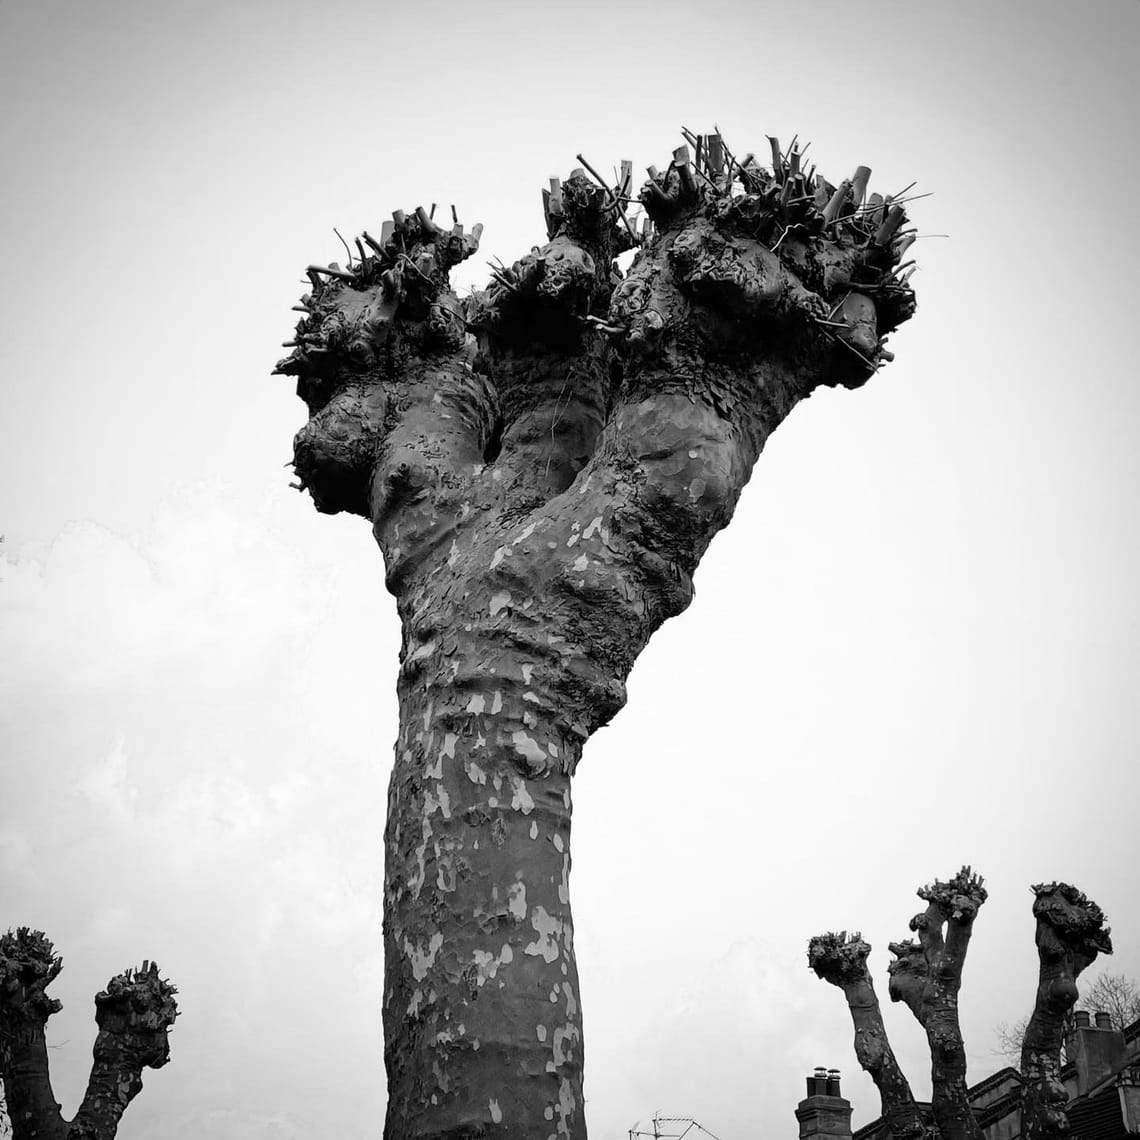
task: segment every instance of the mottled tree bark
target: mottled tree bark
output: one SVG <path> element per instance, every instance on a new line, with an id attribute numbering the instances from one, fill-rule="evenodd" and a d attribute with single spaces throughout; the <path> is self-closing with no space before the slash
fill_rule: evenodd
<path id="1" fill-rule="evenodd" d="M 981 1140 L 981 1131 L 969 1105 L 965 1051 L 958 1016 L 958 998 L 963 967 L 976 913 L 987 897 L 982 880 L 966 866 L 949 882 L 937 881 L 917 892 L 928 904 L 926 911 L 915 916 L 909 926 L 919 934 L 918 943 L 907 941 L 889 945 L 896 958 L 889 966 L 890 980 L 889 992 L 892 1000 L 903 1001 L 926 1031 L 932 1062 L 932 1112 L 942 1140 Z"/>
<path id="2" fill-rule="evenodd" d="M 926 1128 L 908 1082 L 897 1062 L 889 1041 L 867 964 L 871 947 L 857 932 L 851 935 L 826 933 L 812 938 L 808 950 L 809 965 L 819 977 L 843 990 L 855 1028 L 854 1049 L 860 1065 L 872 1078 L 880 1095 L 882 1117 L 886 1122 L 893 1140 L 916 1140 L 924 1135 Z"/>
<path id="3" fill-rule="evenodd" d="M 46 988 L 62 970 L 62 960 L 43 933 L 22 928 L 0 937 L 0 1076 L 3 1080 L 14 1140 L 112 1140 L 126 1107 L 142 1088 L 141 1070 L 145 1067 L 159 1068 L 169 1060 L 168 1032 L 177 1014 L 174 987 L 159 977 L 157 965 L 144 962 L 142 969 L 117 975 L 95 999 L 98 1034 L 89 1084 L 80 1109 L 70 1124 L 64 1121 L 51 1086 L 45 1038 L 46 1020 L 60 1009 L 60 1002 L 46 996 Z"/>
<path id="4" fill-rule="evenodd" d="M 386 1137 L 584 1137 L 581 1016 L 568 894 L 571 779 L 585 741 L 623 706 L 628 672 L 655 629 L 692 599 L 692 575 L 712 536 L 727 523 L 768 434 L 818 385 L 860 386 L 885 358 L 881 337 L 913 312 L 913 293 L 891 273 L 905 242 L 902 208 L 864 195 L 865 182 L 835 187 L 802 174 L 797 153 L 777 151 L 773 172 L 727 158 L 719 142 L 698 170 L 682 147 L 664 176 L 654 171 L 640 198 L 653 224 L 624 280 L 612 259 L 633 243 L 624 213 L 630 182 L 604 189 L 579 170 L 544 194 L 548 243 L 494 274 L 491 288 L 461 302 L 448 288 L 448 269 L 476 248 L 479 231 L 441 230 L 427 211 L 396 212 L 377 239 L 366 233 L 351 266 L 312 267 L 292 353 L 277 369 L 295 375 L 312 417 L 295 441 L 295 470 L 322 512 L 351 511 L 371 520 L 401 617 L 400 729 L 389 796 L 385 870 L 385 1025 L 389 1102 Z"/>
<path id="5" fill-rule="evenodd" d="M 1024 1037 L 1021 1060 L 1022 1088 L 1022 1118 L 1021 1133 L 1025 1140 L 1058 1140 L 1067 1135 L 1069 1128 L 1065 1107 L 1068 1097 L 1060 1077 L 1062 1047 L 1066 1014 L 1073 1008 L 1078 996 L 1076 977 L 1102 953 L 1112 954 L 1110 932 L 1101 909 L 1077 889 L 1065 883 L 1035 884 L 1033 913 L 1037 921 L 1036 938 L 1039 960 L 1039 978 L 1034 1008 Z"/>

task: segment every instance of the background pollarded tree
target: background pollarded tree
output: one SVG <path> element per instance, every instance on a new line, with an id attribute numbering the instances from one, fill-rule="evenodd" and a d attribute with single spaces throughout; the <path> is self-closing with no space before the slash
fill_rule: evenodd
<path id="1" fill-rule="evenodd" d="M 142 1069 L 163 1067 L 169 1060 L 169 1031 L 177 1015 L 176 988 L 160 977 L 156 963 L 144 962 L 140 970 L 128 970 L 112 978 L 95 999 L 97 1031 L 88 1085 L 76 1116 L 69 1123 L 63 1119 L 51 1085 L 45 1030 L 48 1018 L 62 1007 L 58 1000 L 48 997 L 45 991 L 62 970 L 62 961 L 43 932 L 21 928 L 0 937 L 0 1073 L 13 1140 L 114 1140 L 123 1111 L 142 1089 Z"/>
<path id="2" fill-rule="evenodd" d="M 913 312 L 913 293 L 895 270 L 911 241 L 901 204 L 866 195 L 868 169 L 835 187 L 802 168 L 800 152 L 772 141 L 772 169 L 733 156 L 716 134 L 679 149 L 666 172 L 653 169 L 640 198 L 648 219 L 637 235 L 626 214 L 633 169 L 627 162 L 614 189 L 577 171 L 544 194 L 548 242 L 495 274 L 490 288 L 460 301 L 449 288 L 447 271 L 477 248 L 479 232 L 437 225 L 433 211 L 396 212 L 376 238 L 365 231 L 347 268 L 312 266 L 291 355 L 277 369 L 294 376 L 312 417 L 295 439 L 295 471 L 320 511 L 357 513 L 372 523 L 401 619 L 400 722 L 385 831 L 385 1055 L 388 1078 L 387 1137 L 584 1135 L 581 1018 L 569 899 L 571 780 L 586 739 L 622 708 L 628 671 L 656 628 L 691 602 L 693 571 L 714 534 L 727 523 L 765 440 L 795 405 L 820 385 L 859 387 L 888 356 L 882 338 Z M 624 280 L 613 259 L 636 244 L 637 254 Z"/>
<path id="3" fill-rule="evenodd" d="M 1113 1028 L 1121 1031 L 1140 1018 L 1140 987 L 1135 980 L 1123 974 L 1102 971 L 1084 987 L 1077 1008 L 1093 1013 L 1103 1012 L 1108 1014 Z"/>
<path id="4" fill-rule="evenodd" d="M 1140 984 L 1123 974 L 1103 971 L 1082 987 L 1082 992 L 1077 1004 L 1065 1017 L 1065 1041 L 1074 1025 L 1073 1014 L 1078 1010 L 1108 1013 L 1112 1028 L 1122 1031 L 1140 1018 Z M 1001 1021 L 994 1030 L 998 1043 L 997 1053 L 1015 1063 L 1020 1059 L 1023 1041 L 1030 1019 L 1028 1015 L 1011 1024 Z M 1066 1060 L 1066 1050 L 1062 1047 L 1062 1059 Z"/>
<path id="5" fill-rule="evenodd" d="M 919 938 L 891 944 L 889 997 L 906 1004 L 926 1032 L 930 1049 L 933 1126 L 944 1140 L 980 1140 L 981 1131 L 968 1100 L 965 1051 L 958 1016 L 958 990 L 974 920 L 987 895 L 981 879 L 966 866 L 953 879 L 918 889 L 928 908 L 911 919 L 910 927 Z M 1112 953 L 1110 934 L 1099 906 L 1065 882 L 1033 886 L 1039 977 L 1034 1007 L 1020 1044 L 1022 1097 L 1020 1134 L 1028 1140 L 1061 1140 L 1068 1132 L 1065 1089 L 1059 1077 L 1065 1022 L 1078 997 L 1076 978 L 1101 953 Z M 855 1052 L 862 1067 L 870 1074 L 880 1094 L 882 1116 L 894 1140 L 911 1140 L 923 1130 L 921 1116 L 890 1047 L 866 962 L 871 949 L 858 932 L 813 936 L 808 947 L 809 965 L 819 977 L 843 990 L 855 1028 Z"/>

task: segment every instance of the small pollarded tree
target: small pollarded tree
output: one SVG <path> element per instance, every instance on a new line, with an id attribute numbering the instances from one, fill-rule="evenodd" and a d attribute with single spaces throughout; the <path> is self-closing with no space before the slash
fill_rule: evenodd
<path id="1" fill-rule="evenodd" d="M 142 1088 L 142 1069 L 163 1067 L 169 1060 L 168 1033 L 177 1014 L 175 987 L 159 976 L 157 964 L 144 962 L 140 970 L 128 970 L 112 978 L 105 989 L 95 996 L 97 1032 L 88 1086 L 78 1111 L 70 1123 L 64 1120 L 51 1086 L 45 1030 L 47 1019 L 61 1008 L 60 1001 L 47 996 L 46 990 L 63 968 L 50 940 L 41 932 L 21 928 L 0 937 L 0 1073 L 13 1140 L 113 1140 L 124 1110 Z"/>
<path id="2" fill-rule="evenodd" d="M 624 705 L 628 671 L 656 628 L 691 603 L 693 572 L 714 534 L 726 525 L 766 439 L 796 405 L 820 386 L 860 387 L 888 358 L 882 338 L 911 315 L 915 303 L 901 259 L 912 240 L 901 202 L 867 194 L 867 167 L 836 187 L 804 168 L 800 151 L 771 140 L 772 166 L 734 157 L 718 134 L 690 140 L 642 189 L 643 228 L 628 220 L 632 167 L 625 162 L 616 188 L 579 169 L 544 192 L 547 243 L 495 272 L 491 287 L 461 300 L 449 288 L 448 271 L 477 248 L 480 228 L 437 224 L 433 210 L 396 211 L 377 237 L 364 232 L 348 265 L 312 266 L 291 353 L 276 370 L 294 376 L 311 418 L 295 439 L 295 472 L 320 512 L 354 512 L 371 523 L 402 624 L 398 738 L 388 800 L 384 881 L 386 1137 L 584 1137 L 581 1015 L 569 903 L 571 780 L 586 740 Z M 637 254 L 624 278 L 614 258 L 635 246 Z"/>
<path id="3" fill-rule="evenodd" d="M 953 879 L 918 889 L 928 907 L 909 922 L 918 939 L 891 944 L 889 995 L 909 1008 L 927 1034 L 931 1060 L 933 1130 L 944 1140 L 980 1140 L 982 1133 L 968 1100 L 965 1050 L 958 1017 L 958 993 L 974 920 L 987 895 L 981 878 L 965 867 Z M 1022 1085 L 1021 1136 L 1027 1140 L 1062 1140 L 1069 1130 L 1065 1109 L 1067 1097 L 1060 1075 L 1065 1019 L 1078 997 L 1076 978 L 1102 953 L 1112 953 L 1110 933 L 1100 908 L 1068 883 L 1052 883 L 1033 886 L 1039 973 L 1034 1009 L 1025 1028 L 1020 1051 Z M 839 932 L 812 937 L 808 950 L 809 967 L 820 977 L 843 990 L 854 1023 L 856 1056 L 879 1090 L 883 1117 L 893 1140 L 914 1140 L 928 1129 L 890 1046 L 866 961 L 872 947 L 857 933 Z"/>

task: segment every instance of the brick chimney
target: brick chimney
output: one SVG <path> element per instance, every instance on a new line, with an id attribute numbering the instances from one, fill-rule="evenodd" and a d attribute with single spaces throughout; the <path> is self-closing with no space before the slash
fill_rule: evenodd
<path id="1" fill-rule="evenodd" d="M 1122 1068 L 1126 1055 L 1124 1033 L 1112 1028 L 1110 1015 L 1102 1012 L 1095 1013 L 1092 1025 L 1087 1011 L 1077 1011 L 1074 1016 L 1075 1026 L 1066 1044 L 1068 1055 L 1075 1065 L 1077 1078 L 1076 1095 L 1082 1095 Z"/>
<path id="2" fill-rule="evenodd" d="M 807 1078 L 807 1096 L 799 1102 L 795 1112 L 799 1125 L 799 1140 L 851 1140 L 852 1134 L 851 1123 L 852 1107 L 849 1101 L 840 1095 L 840 1074 L 838 1070 L 817 1067 L 814 1073 Z"/>

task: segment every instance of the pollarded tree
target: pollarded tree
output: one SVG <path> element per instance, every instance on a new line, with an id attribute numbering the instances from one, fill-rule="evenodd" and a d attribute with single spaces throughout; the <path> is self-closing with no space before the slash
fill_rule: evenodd
<path id="1" fill-rule="evenodd" d="M 667 171 L 653 169 L 640 197 L 648 221 L 639 235 L 628 219 L 631 165 L 613 189 L 577 170 L 544 193 L 548 242 L 499 270 L 489 288 L 461 301 L 449 288 L 448 271 L 477 248 L 479 232 L 437 225 L 432 211 L 396 212 L 377 238 L 365 231 L 347 268 L 312 266 L 291 353 L 276 369 L 294 376 L 312 417 L 295 439 L 295 471 L 319 511 L 357 513 L 372 524 L 402 623 L 399 731 L 389 793 L 384 884 L 386 1137 L 584 1136 L 581 1013 L 569 901 L 571 780 L 586 740 L 623 706 L 629 670 L 655 630 L 692 601 L 692 574 L 711 539 L 728 521 L 766 439 L 796 404 L 821 385 L 857 388 L 888 358 L 882 337 L 913 313 L 913 294 L 896 269 L 911 240 L 901 203 L 866 195 L 867 168 L 835 187 L 803 168 L 799 151 L 772 140 L 772 169 L 736 158 L 715 134 L 678 149 Z M 638 253 L 624 279 L 613 259 L 636 244 Z"/>
<path id="2" fill-rule="evenodd" d="M 954 878 L 918 890 L 928 907 L 911 920 L 910 927 L 919 938 L 891 944 L 889 997 L 906 1005 L 926 1032 L 931 1056 L 932 1111 L 934 1130 L 945 1140 L 980 1140 L 982 1133 L 968 1100 L 965 1050 L 958 1017 L 958 992 L 974 919 L 987 896 L 982 879 L 965 866 Z M 1064 1020 L 1078 997 L 1076 978 L 1099 954 L 1113 952 L 1102 910 L 1068 883 L 1034 885 L 1039 977 L 1034 1007 L 1021 1045 L 1021 1135 L 1027 1140 L 1062 1140 L 1069 1130 L 1065 1109 L 1067 1094 L 1059 1078 Z M 855 1052 L 862 1067 L 870 1074 L 879 1091 L 884 1120 L 894 1140 L 912 1140 L 923 1132 L 923 1121 L 890 1046 L 866 963 L 871 948 L 859 933 L 819 934 L 808 942 L 809 965 L 819 977 L 843 989 L 855 1028 Z"/>
<path id="3" fill-rule="evenodd" d="M 22 928 L 0 937 L 0 1069 L 13 1140 L 114 1140 L 122 1113 L 142 1088 L 142 1069 L 163 1067 L 169 1060 L 168 1033 L 177 1014 L 176 988 L 159 976 L 157 964 L 144 962 L 142 968 L 117 974 L 95 998 L 97 1033 L 87 1089 L 78 1111 L 70 1123 L 63 1120 L 50 1080 L 45 1030 L 47 1019 L 61 1008 L 59 1001 L 47 996 L 46 989 L 62 970 L 62 960 L 43 933 Z"/>

